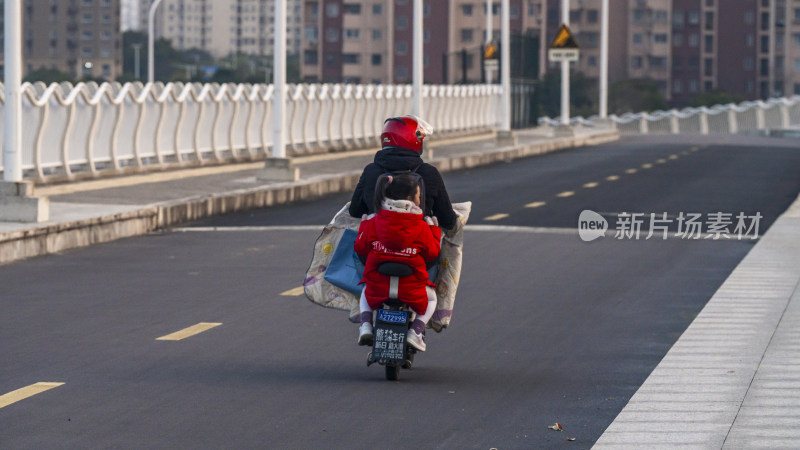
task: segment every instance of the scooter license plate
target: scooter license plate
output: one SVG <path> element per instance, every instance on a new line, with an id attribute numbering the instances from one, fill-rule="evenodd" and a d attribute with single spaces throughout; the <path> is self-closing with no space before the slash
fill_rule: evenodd
<path id="1" fill-rule="evenodd" d="M 405 352 L 407 329 L 406 312 L 394 311 L 387 311 L 379 310 L 378 319 L 374 332 L 373 360 L 385 363 L 398 363 L 405 360 Z M 381 314 L 382 312 L 390 314 Z"/>
<path id="2" fill-rule="evenodd" d="M 402 324 L 406 323 L 408 313 L 405 311 L 398 311 L 379 309 L 378 312 L 378 320 L 391 324 Z"/>

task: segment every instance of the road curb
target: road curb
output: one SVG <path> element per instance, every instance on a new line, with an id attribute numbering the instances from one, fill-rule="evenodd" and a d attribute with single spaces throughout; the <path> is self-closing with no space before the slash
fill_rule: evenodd
<path id="1" fill-rule="evenodd" d="M 347 173 L 314 177 L 296 182 L 290 182 L 169 201 L 155 204 L 136 210 L 68 222 L 36 226 L 34 228 L 0 233 L 0 264 L 27 258 L 149 233 L 181 224 L 213 216 L 301 201 L 313 200 L 329 194 L 353 190 L 357 184 L 361 169 Z M 430 162 L 442 172 L 460 170 L 578 147 L 600 144 L 618 140 L 620 135 L 615 129 L 583 137 L 563 138 L 537 143 L 501 148 L 492 152 L 481 151 L 450 157 L 437 158 Z"/>

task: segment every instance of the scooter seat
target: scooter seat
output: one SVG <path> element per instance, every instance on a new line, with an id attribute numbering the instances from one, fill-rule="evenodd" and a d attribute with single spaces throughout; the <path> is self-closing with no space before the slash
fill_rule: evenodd
<path id="1" fill-rule="evenodd" d="M 409 276 L 413 273 L 413 269 L 409 266 L 405 264 L 401 263 L 393 262 L 385 262 L 380 264 L 377 268 L 378 272 L 385 275 L 390 276 L 402 277 Z"/>

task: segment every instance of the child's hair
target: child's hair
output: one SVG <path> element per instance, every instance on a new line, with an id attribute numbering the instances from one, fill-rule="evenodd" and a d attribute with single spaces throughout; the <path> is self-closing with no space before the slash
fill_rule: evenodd
<path id="1" fill-rule="evenodd" d="M 422 195 L 422 189 L 419 177 L 409 173 L 403 173 L 395 175 L 382 174 L 377 180 L 374 198 L 374 206 L 376 212 L 382 209 L 383 200 L 387 198 L 395 200 L 404 200 L 415 195 L 417 187 L 419 187 Z"/>

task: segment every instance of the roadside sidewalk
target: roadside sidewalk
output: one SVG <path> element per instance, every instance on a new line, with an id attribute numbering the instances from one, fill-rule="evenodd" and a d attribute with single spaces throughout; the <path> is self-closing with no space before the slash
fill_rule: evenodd
<path id="1" fill-rule="evenodd" d="M 301 169 L 298 182 L 268 182 L 257 180 L 256 175 L 265 162 L 237 164 L 134 175 L 39 187 L 35 191 L 36 195 L 50 197 L 50 221 L 41 223 L 0 222 L 0 264 L 31 257 L 142 234 L 215 215 L 317 198 L 327 194 L 353 190 L 364 166 L 372 161 L 376 149 L 335 153 L 295 158 L 293 163 Z M 463 169 L 575 147 L 598 144 L 617 140 L 620 136 L 615 130 L 577 127 L 573 137 L 552 137 L 551 130 L 539 128 L 515 131 L 516 144 L 499 144 L 493 133 L 431 142 L 423 158 L 438 167 L 441 172 Z"/>
<path id="2" fill-rule="evenodd" d="M 753 449 L 800 448 L 800 197 L 770 228 L 730 275 L 596 443 L 595 449 L 646 448 Z"/>

